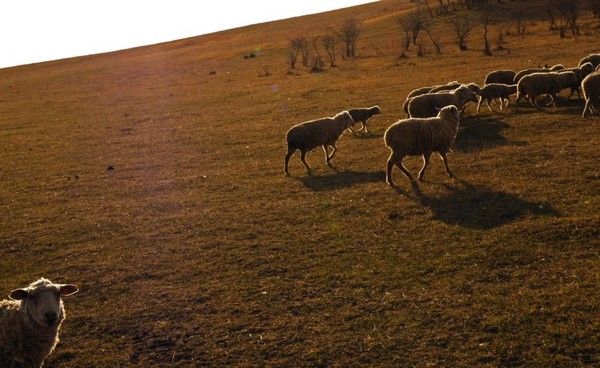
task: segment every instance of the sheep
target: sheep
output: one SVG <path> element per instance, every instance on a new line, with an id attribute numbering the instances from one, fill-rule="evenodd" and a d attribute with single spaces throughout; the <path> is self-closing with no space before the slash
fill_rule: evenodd
<path id="1" fill-rule="evenodd" d="M 581 100 L 581 96 L 580 92 L 581 88 L 581 83 L 585 77 L 594 71 L 594 65 L 589 62 L 583 64 L 578 67 L 564 69 L 564 71 L 571 71 L 575 73 L 577 77 L 572 83 L 569 87 L 571 88 L 571 93 L 567 99 L 570 99 L 573 94 L 576 92 Z"/>
<path id="2" fill-rule="evenodd" d="M 515 110 L 518 111 L 518 101 L 526 96 L 533 107 L 540 109 L 535 103 L 535 97 L 546 94 L 551 96 L 551 101 L 556 107 L 556 94 L 562 90 L 564 86 L 562 81 L 558 76 L 559 73 L 552 73 L 535 73 L 524 76 L 517 84 L 517 97 L 515 103 Z"/>
<path id="3" fill-rule="evenodd" d="M 65 318 L 65 312 L 62 297 L 74 294 L 78 291 L 77 286 L 70 284 L 56 284 L 45 278 L 41 278 L 25 288 L 15 289 L 10 294 L 11 300 L 0 300 L 0 367 L 26 367 L 37 368 L 42 367 L 45 358 L 52 352 L 59 340 L 58 335 L 61 324 Z"/>
<path id="4" fill-rule="evenodd" d="M 486 84 L 481 90 L 479 94 L 479 100 L 477 108 L 477 113 L 479 113 L 481 104 L 484 100 L 490 111 L 494 111 L 491 106 L 490 102 L 496 99 L 500 99 L 500 108 L 503 109 L 504 107 L 504 102 L 506 99 L 506 106 L 507 108 L 510 100 L 510 95 L 517 93 L 517 85 L 511 85 L 496 83 L 492 83 L 490 84 Z"/>
<path id="5" fill-rule="evenodd" d="M 461 109 L 469 102 L 478 102 L 475 93 L 467 87 L 462 85 L 454 90 L 435 93 L 431 93 L 415 97 L 410 100 L 408 106 L 408 116 L 423 118 L 436 116 L 439 109 L 446 106 L 454 105 Z"/>
<path id="6" fill-rule="evenodd" d="M 557 64 L 551 67 L 545 66 L 546 69 L 550 69 L 548 70 L 554 72 L 560 71 L 565 69 L 564 65 L 562 64 Z"/>
<path id="7" fill-rule="evenodd" d="M 549 72 L 549 68 L 528 68 L 518 72 L 515 76 L 512 83 L 510 84 L 518 84 L 518 83 L 524 76 L 529 75 L 535 73 L 542 73 Z"/>
<path id="8" fill-rule="evenodd" d="M 401 162 L 405 156 L 423 155 L 423 165 L 418 175 L 418 180 L 423 181 L 425 170 L 428 165 L 431 153 L 438 152 L 444 163 L 446 172 L 451 178 L 453 174 L 449 169 L 446 155 L 454 143 L 458 130 L 460 118 L 459 109 L 453 105 L 442 107 L 436 117 L 424 118 L 410 118 L 398 121 L 390 126 L 384 134 L 384 144 L 392 151 L 387 162 L 386 179 L 387 185 L 394 186 L 392 179 L 392 169 L 395 164 L 409 180 L 414 181 L 410 173 Z"/>
<path id="9" fill-rule="evenodd" d="M 452 81 L 444 85 L 438 85 L 418 88 L 410 92 L 407 96 L 403 104 L 403 109 L 408 117 L 408 104 L 412 98 L 418 96 L 423 95 L 429 93 L 433 93 L 446 90 L 451 90 L 457 88 L 461 84 L 456 81 Z"/>
<path id="10" fill-rule="evenodd" d="M 590 54 L 587 56 L 581 59 L 578 65 L 579 66 L 581 66 L 586 63 L 589 62 L 595 67 L 598 67 L 596 66 L 600 65 L 600 53 L 595 53 L 597 54 Z"/>
<path id="11" fill-rule="evenodd" d="M 362 127 L 357 131 L 360 131 L 364 129 L 367 134 L 369 134 L 367 123 L 368 119 L 375 115 L 381 114 L 381 110 L 378 106 L 374 106 L 369 108 L 361 108 L 349 109 L 348 111 L 352 118 L 355 124 L 361 121 Z M 355 133 L 350 127 L 349 129 L 354 133 Z"/>
<path id="12" fill-rule="evenodd" d="M 585 119 L 588 108 L 592 114 L 594 111 L 594 104 L 600 101 L 600 72 L 595 72 L 590 74 L 584 79 L 582 83 L 582 87 L 585 103 L 584 109 L 581 116 Z"/>
<path id="13" fill-rule="evenodd" d="M 345 129 L 352 127 L 354 125 L 354 121 L 348 111 L 344 111 L 332 117 L 325 118 L 304 122 L 291 127 L 286 134 L 286 139 L 288 147 L 288 151 L 285 157 L 284 171 L 286 175 L 289 175 L 288 166 L 289 160 L 296 150 L 300 150 L 301 154 L 301 160 L 310 175 L 312 170 L 305 160 L 306 153 L 311 150 L 322 145 L 326 158 L 326 163 L 331 166 L 330 162 L 337 150 L 336 142 Z M 332 147 L 333 151 L 329 154 L 327 146 Z"/>
<path id="14" fill-rule="evenodd" d="M 496 70 L 489 73 L 486 77 L 484 81 L 484 85 L 495 83 L 498 84 L 512 85 L 516 74 L 515 70 Z"/>
<path id="15" fill-rule="evenodd" d="M 449 90 L 453 90 L 461 86 L 461 85 L 462 84 L 457 81 L 454 81 L 450 82 L 445 85 L 440 85 L 436 86 L 429 91 L 428 93 L 435 93 Z"/>

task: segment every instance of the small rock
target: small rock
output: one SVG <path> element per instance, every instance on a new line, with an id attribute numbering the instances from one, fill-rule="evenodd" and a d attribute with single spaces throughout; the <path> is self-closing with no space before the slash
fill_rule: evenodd
<path id="1" fill-rule="evenodd" d="M 108 171 L 110 171 L 114 170 L 114 167 L 111 165 L 110 164 L 107 168 Z"/>

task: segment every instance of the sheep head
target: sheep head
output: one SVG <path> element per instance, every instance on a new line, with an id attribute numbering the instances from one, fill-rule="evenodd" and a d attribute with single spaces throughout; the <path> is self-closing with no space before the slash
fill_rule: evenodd
<path id="1" fill-rule="evenodd" d="M 64 318 L 64 310 L 62 301 L 62 297 L 74 294 L 79 291 L 76 285 L 69 284 L 55 284 L 44 278 L 39 279 L 27 287 L 13 290 L 9 296 L 12 300 L 21 300 L 21 308 L 39 328 L 48 329 L 56 328 Z"/>
<path id="2" fill-rule="evenodd" d="M 475 93 L 465 85 L 462 85 L 456 89 L 454 93 L 456 94 L 461 102 L 461 105 L 465 105 L 468 102 L 477 102 L 477 98 Z"/>
<path id="3" fill-rule="evenodd" d="M 370 108 L 370 110 L 373 115 L 377 115 L 381 114 L 381 110 L 379 106 L 374 106 Z"/>
<path id="4" fill-rule="evenodd" d="M 456 106 L 452 105 L 448 106 L 446 106 L 442 107 L 438 113 L 438 117 L 445 121 L 449 121 L 458 123 L 460 120 L 460 112 Z"/>

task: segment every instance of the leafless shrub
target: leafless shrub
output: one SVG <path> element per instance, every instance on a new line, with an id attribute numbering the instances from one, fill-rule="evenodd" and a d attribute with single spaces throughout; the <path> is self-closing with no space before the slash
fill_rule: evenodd
<path id="1" fill-rule="evenodd" d="M 325 50 L 329 58 L 330 66 L 332 67 L 336 67 L 336 48 L 337 40 L 335 36 L 331 34 L 327 34 L 321 38 L 321 42 L 323 47 Z"/>
<path id="2" fill-rule="evenodd" d="M 500 28 L 497 32 L 496 42 L 496 46 L 495 50 L 499 51 L 508 49 L 505 46 L 506 42 L 504 36 L 505 32 L 501 29 Z"/>
<path id="3" fill-rule="evenodd" d="M 457 17 L 452 20 L 452 23 L 454 27 L 456 37 L 456 41 L 458 46 L 461 51 L 466 51 L 468 48 L 467 43 L 468 37 L 472 28 L 472 26 L 467 16 L 460 16 L 462 17 Z"/>
<path id="4" fill-rule="evenodd" d="M 485 56 L 492 56 L 492 53 L 490 48 L 490 44 L 488 38 L 488 28 L 490 21 L 490 14 L 489 12 L 485 12 L 482 16 L 482 23 L 484 30 L 484 35 L 483 33 L 484 41 L 484 47 L 483 52 Z"/>
<path id="5" fill-rule="evenodd" d="M 339 31 L 333 31 L 341 41 L 344 42 L 345 48 L 345 57 L 356 57 L 356 45 L 361 32 L 360 26 L 360 22 L 354 18 L 350 18 L 345 21 Z"/>
<path id="6" fill-rule="evenodd" d="M 312 41 L 312 44 L 316 54 L 312 59 L 311 73 L 312 72 L 320 72 L 324 70 L 324 65 L 318 46 L 319 37 L 314 37 Z"/>
<path id="7" fill-rule="evenodd" d="M 302 50 L 307 49 L 307 41 L 305 37 L 297 37 L 290 40 L 289 43 L 290 50 L 288 54 L 288 58 L 290 69 L 294 69 L 297 62 L 298 56 Z"/>

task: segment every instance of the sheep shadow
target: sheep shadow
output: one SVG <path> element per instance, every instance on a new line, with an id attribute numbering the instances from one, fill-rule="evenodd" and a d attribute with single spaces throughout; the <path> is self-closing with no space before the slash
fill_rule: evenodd
<path id="1" fill-rule="evenodd" d="M 385 171 L 364 172 L 349 170 L 344 170 L 342 171 L 337 171 L 333 173 L 324 175 L 312 175 L 304 177 L 298 177 L 297 180 L 301 181 L 305 187 L 313 191 L 321 191 L 334 190 L 342 188 L 346 188 L 354 185 L 366 183 L 381 182 L 385 181 Z"/>
<path id="2" fill-rule="evenodd" d="M 489 189 L 483 186 L 476 186 L 455 178 L 458 185 L 441 184 L 448 192 L 440 197 L 436 197 L 425 195 L 419 190 L 414 190 L 415 200 L 431 211 L 433 219 L 449 224 L 473 229 L 488 230 L 509 223 L 528 216 L 558 216 L 558 212 L 547 202 L 533 202 L 522 199 L 513 194 Z"/>
<path id="3" fill-rule="evenodd" d="M 490 149 L 499 146 L 511 145 L 522 146 L 526 145 L 527 141 L 511 141 L 502 135 L 503 130 L 511 126 L 497 117 L 484 117 L 470 116 L 465 118 L 461 122 L 461 126 L 454 144 L 454 150 L 466 153 L 480 151 L 484 149 Z"/>

